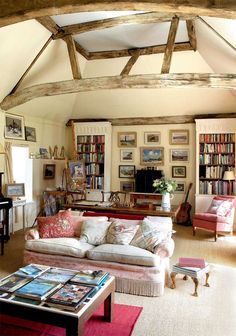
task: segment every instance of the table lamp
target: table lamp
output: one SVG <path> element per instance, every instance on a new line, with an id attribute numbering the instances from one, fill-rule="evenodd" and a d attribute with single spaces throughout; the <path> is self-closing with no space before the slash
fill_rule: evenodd
<path id="1" fill-rule="evenodd" d="M 233 171 L 225 171 L 224 173 L 223 180 L 225 180 L 229 182 L 229 195 L 233 194 L 232 193 L 232 188 L 231 181 L 234 180 L 235 180 L 235 176 Z"/>

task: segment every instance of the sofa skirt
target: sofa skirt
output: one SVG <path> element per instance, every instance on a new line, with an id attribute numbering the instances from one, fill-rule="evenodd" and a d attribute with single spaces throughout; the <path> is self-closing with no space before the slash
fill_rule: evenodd
<path id="1" fill-rule="evenodd" d="M 96 270 L 101 269 L 116 277 L 116 291 L 119 292 L 129 294 L 147 296 L 151 297 L 158 296 L 162 296 L 164 293 L 164 289 L 165 285 L 168 280 L 169 262 L 169 258 L 165 258 L 161 260 L 160 265 L 153 267 L 123 264 L 114 262 L 98 261 L 92 260 L 85 258 L 81 259 L 79 258 L 56 255 L 52 255 L 34 252 L 25 249 L 24 254 L 24 264 L 28 264 L 32 263 L 78 270 Z"/>

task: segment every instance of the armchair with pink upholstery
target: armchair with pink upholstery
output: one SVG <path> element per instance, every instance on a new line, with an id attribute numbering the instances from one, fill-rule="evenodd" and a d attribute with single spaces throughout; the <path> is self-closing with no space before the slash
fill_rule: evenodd
<path id="1" fill-rule="evenodd" d="M 214 197 L 210 206 L 207 212 L 201 213 L 195 213 L 193 217 L 193 235 L 195 236 L 197 228 L 212 231 L 214 232 L 215 241 L 217 241 L 218 233 L 221 232 L 229 232 L 231 235 L 233 232 L 234 217 L 236 202 L 236 196 L 225 196 L 216 196 Z"/>

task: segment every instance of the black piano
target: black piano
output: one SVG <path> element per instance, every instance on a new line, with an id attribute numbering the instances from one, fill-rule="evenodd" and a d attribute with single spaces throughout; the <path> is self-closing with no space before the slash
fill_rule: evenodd
<path id="1" fill-rule="evenodd" d="M 4 197 L 2 193 L 2 177 L 3 173 L 1 171 L 0 174 L 0 239 L 1 255 L 5 254 L 4 253 L 4 245 L 5 241 L 8 241 L 10 237 L 9 230 L 9 212 L 12 207 L 12 200 L 13 199 Z"/>

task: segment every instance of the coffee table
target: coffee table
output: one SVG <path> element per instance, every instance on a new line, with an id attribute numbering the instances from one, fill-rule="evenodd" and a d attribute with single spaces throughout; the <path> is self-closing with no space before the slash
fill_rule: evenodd
<path id="1" fill-rule="evenodd" d="M 113 309 L 115 286 L 115 278 L 111 275 L 109 278 L 94 296 L 85 303 L 82 304 L 78 311 L 75 312 L 67 311 L 41 305 L 37 306 L 32 304 L 9 300 L 9 299 L 0 298 L 0 313 L 22 318 L 28 320 L 35 321 L 64 328 L 66 329 L 66 336 L 83 336 L 85 322 L 90 318 L 100 305 L 104 302 L 104 320 L 108 322 L 112 322 L 113 316 Z"/>

